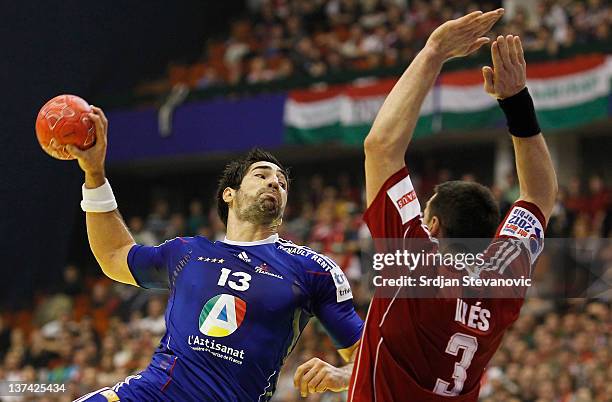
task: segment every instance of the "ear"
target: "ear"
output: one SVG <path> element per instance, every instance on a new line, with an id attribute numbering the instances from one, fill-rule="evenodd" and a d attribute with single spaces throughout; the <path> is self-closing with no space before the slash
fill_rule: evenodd
<path id="1" fill-rule="evenodd" d="M 228 204 L 232 202 L 235 196 L 235 190 L 230 187 L 226 187 L 223 192 L 222 195 L 223 200 Z"/>
<path id="2" fill-rule="evenodd" d="M 428 227 L 432 237 L 439 237 L 441 229 L 440 222 L 437 216 L 433 216 Z"/>

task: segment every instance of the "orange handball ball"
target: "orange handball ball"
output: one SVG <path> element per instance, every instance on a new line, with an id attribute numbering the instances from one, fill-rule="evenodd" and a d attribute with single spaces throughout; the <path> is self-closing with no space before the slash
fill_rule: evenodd
<path id="1" fill-rule="evenodd" d="M 41 109 L 37 116 L 35 128 L 38 141 L 45 152 L 56 159 L 66 160 L 77 159 L 66 150 L 66 145 L 71 144 L 83 150 L 94 146 L 96 137 L 95 127 L 88 115 L 92 110 L 91 106 L 83 99 L 74 95 L 59 95 L 48 101 Z"/>

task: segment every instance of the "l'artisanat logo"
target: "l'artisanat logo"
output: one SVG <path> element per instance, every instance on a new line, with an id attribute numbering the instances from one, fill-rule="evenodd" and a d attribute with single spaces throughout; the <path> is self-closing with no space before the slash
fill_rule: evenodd
<path id="1" fill-rule="evenodd" d="M 202 334 L 213 337 L 225 337 L 236 331 L 240 327 L 246 313 L 246 303 L 241 299 L 235 296 L 227 294 L 220 294 L 208 300 L 202 308 L 199 318 L 199 329 Z"/>

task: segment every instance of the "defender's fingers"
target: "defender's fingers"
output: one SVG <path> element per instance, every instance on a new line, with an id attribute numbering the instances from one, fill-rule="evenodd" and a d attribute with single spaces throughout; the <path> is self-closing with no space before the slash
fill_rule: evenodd
<path id="1" fill-rule="evenodd" d="M 510 60 L 513 66 L 518 66 L 520 63 L 517 52 L 516 44 L 514 38 L 514 36 L 510 35 L 507 38 L 507 42 L 509 50 L 509 54 Z"/>
<path id="2" fill-rule="evenodd" d="M 467 52 L 468 55 L 476 51 L 484 45 L 488 43 L 490 39 L 486 37 L 482 37 L 478 39 L 470 46 L 470 47 Z"/>
<path id="3" fill-rule="evenodd" d="M 486 66 L 482 68 L 482 72 L 484 80 L 484 88 L 487 93 L 494 93 L 494 81 L 493 83 L 494 76 L 492 68 L 488 66 Z"/>
<path id="4" fill-rule="evenodd" d="M 457 19 L 458 20 L 464 21 L 468 21 L 473 20 L 483 15 L 483 13 L 481 10 L 477 10 L 472 12 Z"/>
<path id="5" fill-rule="evenodd" d="M 503 64 L 505 68 L 509 68 L 511 65 L 508 46 L 506 38 L 500 35 L 497 39 L 498 46 L 501 59 Z"/>
<path id="6" fill-rule="evenodd" d="M 503 62 L 501 58 L 499 49 L 499 45 L 497 41 L 493 41 L 491 48 L 491 53 L 493 65 L 493 69 L 496 70 L 502 70 L 504 66 L 503 67 Z"/>
<path id="7" fill-rule="evenodd" d="M 491 17 L 487 19 L 484 28 L 482 32 L 483 34 L 490 31 L 493 26 L 494 25 L 502 18 L 505 12 L 503 8 L 501 8 L 492 12 L 491 13 Z"/>
<path id="8" fill-rule="evenodd" d="M 517 49 L 517 54 L 519 62 L 520 63 L 524 66 L 526 65 L 526 62 L 524 57 L 524 53 L 522 45 L 522 42 L 519 36 L 515 36 L 514 40 L 516 49 Z"/>
<path id="9" fill-rule="evenodd" d="M 456 22 L 462 26 L 468 26 L 478 18 L 483 15 L 483 11 L 475 11 L 473 12 L 468 14 L 454 20 Z"/>
<path id="10" fill-rule="evenodd" d="M 475 27 L 480 28 L 487 26 L 491 26 L 497 22 L 504 14 L 504 10 L 505 9 L 501 8 L 496 10 L 485 13 L 479 16 L 475 24 Z"/>
<path id="11" fill-rule="evenodd" d="M 478 17 L 470 26 L 471 32 L 479 36 L 489 31 L 494 24 L 503 16 L 503 9 L 499 9 L 494 11 L 488 12 Z"/>

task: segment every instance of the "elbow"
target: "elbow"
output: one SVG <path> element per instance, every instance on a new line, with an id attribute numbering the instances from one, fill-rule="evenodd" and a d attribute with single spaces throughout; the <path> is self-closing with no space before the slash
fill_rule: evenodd
<path id="1" fill-rule="evenodd" d="M 550 207 L 550 212 L 553 209 L 557 199 L 559 190 L 557 176 L 553 173 L 550 184 L 550 188 L 549 188 L 547 200 Z"/>
<path id="2" fill-rule="evenodd" d="M 369 133 L 366 137 L 364 141 L 364 150 L 366 154 L 370 154 L 375 152 L 379 150 L 384 144 L 375 136 L 371 134 L 373 133 Z"/>
<path id="3" fill-rule="evenodd" d="M 394 144 L 390 141 L 386 140 L 385 136 L 379 135 L 374 135 L 370 132 L 364 141 L 364 151 L 367 156 L 383 157 L 388 156 L 392 154 L 397 150 L 397 144 Z"/>
<path id="4" fill-rule="evenodd" d="M 553 176 L 552 191 L 552 202 L 554 203 L 556 200 L 559 192 L 559 188 L 558 181 L 556 175 Z"/>
<path id="5" fill-rule="evenodd" d="M 112 259 L 97 259 L 98 263 L 103 274 L 107 277 L 113 280 L 117 280 L 118 274 L 117 276 L 117 272 L 116 265 L 114 264 Z"/>

